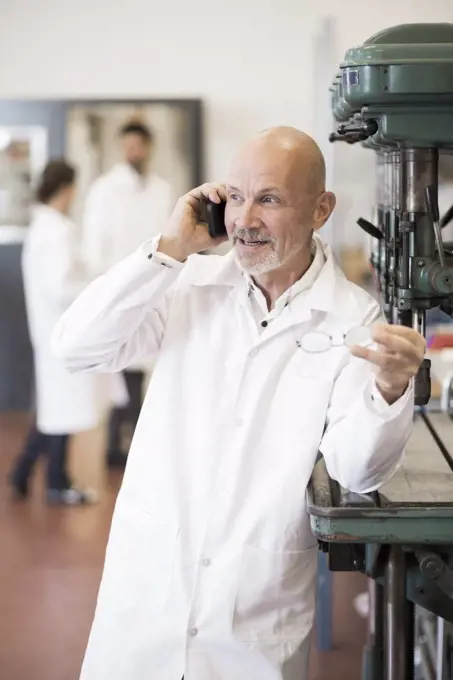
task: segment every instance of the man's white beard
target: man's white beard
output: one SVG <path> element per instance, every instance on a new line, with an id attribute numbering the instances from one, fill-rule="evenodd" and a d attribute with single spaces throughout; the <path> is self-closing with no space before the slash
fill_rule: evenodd
<path id="1" fill-rule="evenodd" d="M 261 256 L 258 254 L 254 255 L 252 254 L 248 257 L 239 256 L 238 251 L 235 249 L 236 260 L 241 269 L 248 274 L 253 275 L 259 275 L 267 273 L 279 267 L 281 263 L 278 253 L 275 249 L 271 249 L 267 254 Z"/>

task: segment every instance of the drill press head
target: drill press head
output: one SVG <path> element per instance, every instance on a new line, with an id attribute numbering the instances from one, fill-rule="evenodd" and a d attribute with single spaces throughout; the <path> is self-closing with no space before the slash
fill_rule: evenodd
<path id="1" fill-rule="evenodd" d="M 358 136 L 357 141 L 366 141 L 371 148 L 405 147 L 453 149 L 453 24 L 406 24 L 383 30 L 365 41 L 363 45 L 348 50 L 332 86 L 332 106 L 335 119 L 344 125 L 338 133 Z"/>
<path id="2" fill-rule="evenodd" d="M 426 309 L 440 306 L 446 311 L 453 312 L 453 253 L 446 250 L 442 242 L 441 231 L 442 222 L 438 213 L 438 152 L 453 152 L 453 24 L 405 24 L 384 30 L 374 35 L 359 46 L 349 50 L 331 86 L 333 117 L 339 123 L 337 131 L 330 136 L 331 141 L 358 142 L 377 153 L 377 187 L 376 196 L 378 224 L 374 225 L 361 218 L 357 221 L 375 240 L 375 248 L 371 260 L 389 321 L 412 326 L 424 335 Z M 429 374 L 429 361 L 425 360 L 416 385 L 416 404 L 427 403 L 430 395 Z"/>

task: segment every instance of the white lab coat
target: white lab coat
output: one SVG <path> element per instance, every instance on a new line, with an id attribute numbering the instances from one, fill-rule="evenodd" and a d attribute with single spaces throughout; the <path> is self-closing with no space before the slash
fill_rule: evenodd
<path id="1" fill-rule="evenodd" d="M 314 611 L 317 552 L 306 509 L 305 492 L 320 446 L 332 477 L 351 490 L 364 492 L 377 488 L 396 469 L 412 427 L 413 387 L 391 407 L 378 397 L 370 364 L 352 357 L 343 345 L 319 355 L 305 354 L 296 341 L 307 329 L 324 329 L 337 338 L 354 325 L 373 322 L 380 314 L 372 297 L 346 280 L 326 248 L 327 261 L 306 297 L 301 295 L 259 334 L 251 309 L 247 285 L 232 256 L 192 256 L 184 265 L 155 254 L 155 243 L 147 243 L 87 289 L 60 321 L 53 336 L 53 349 L 70 371 L 119 370 L 131 360 L 155 352 L 160 353 L 135 434 L 113 520 L 95 618 L 81 675 L 82 680 L 178 680 L 184 675 L 186 680 L 306 680 L 309 639 Z"/>
<path id="2" fill-rule="evenodd" d="M 99 423 L 108 400 L 115 397 L 115 389 L 107 386 L 113 384 L 111 376 L 106 377 L 103 384 L 99 376 L 87 374 L 71 375 L 55 357 L 51 350 L 50 339 L 53 328 L 63 313 L 88 283 L 88 278 L 77 256 L 77 237 L 74 223 L 58 211 L 46 205 L 39 205 L 34 210 L 33 218 L 24 243 L 22 262 L 25 296 L 29 330 L 34 353 L 36 393 L 37 428 L 45 434 L 71 434 L 96 427 Z M 118 399 L 123 403 L 126 398 L 124 388 Z M 115 376 L 117 386 L 119 376 Z M 121 391 L 121 384 L 117 389 Z"/>
<path id="3" fill-rule="evenodd" d="M 84 260 L 89 267 L 93 276 L 101 275 L 133 252 L 145 241 L 161 232 L 166 224 L 175 204 L 175 199 L 171 185 L 154 172 L 144 179 L 128 163 L 118 163 L 108 172 L 96 179 L 88 193 L 84 212 L 82 250 Z M 153 364 L 152 360 L 145 361 L 134 361 L 128 368 L 150 372 Z"/>
<path id="4" fill-rule="evenodd" d="M 83 224 L 83 252 L 84 260 L 96 275 L 102 274 L 133 252 L 145 241 L 161 232 L 170 216 L 175 201 L 171 187 L 166 181 L 154 173 L 145 178 L 140 176 L 128 163 L 118 163 L 110 171 L 96 179 L 88 193 L 85 206 Z"/>

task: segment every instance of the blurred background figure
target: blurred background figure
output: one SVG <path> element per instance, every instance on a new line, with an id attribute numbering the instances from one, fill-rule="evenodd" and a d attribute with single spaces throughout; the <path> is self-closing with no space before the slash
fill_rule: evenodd
<path id="1" fill-rule="evenodd" d="M 29 480 L 40 454 L 47 455 L 47 499 L 49 503 L 75 505 L 94 501 L 93 493 L 75 488 L 70 478 L 67 465 L 69 437 L 75 433 L 96 427 L 99 418 L 96 379 L 89 375 L 70 375 L 53 356 L 50 346 L 50 335 L 58 319 L 87 283 L 87 278 L 77 254 L 76 225 L 67 217 L 76 189 L 76 174 L 74 168 L 63 160 L 55 160 L 47 165 L 40 180 L 37 192 L 38 205 L 34 208 L 33 217 L 24 246 L 22 263 L 28 324 L 34 354 L 36 390 L 36 422 L 30 430 L 25 446 L 15 463 L 10 480 L 17 497 L 26 498 L 29 493 Z"/>
<path id="2" fill-rule="evenodd" d="M 95 180 L 87 194 L 83 224 L 83 254 L 93 276 L 100 275 L 134 251 L 142 243 L 160 232 L 173 208 L 174 199 L 171 185 L 152 170 L 154 139 L 152 131 L 144 123 L 134 121 L 124 125 L 120 131 L 120 142 L 123 160 Z M 108 429 L 107 461 L 109 466 L 124 466 L 130 442 L 141 408 L 145 379 L 152 369 L 151 363 L 142 363 L 129 367 L 124 373 L 129 396 L 129 405 L 124 408 L 114 408 L 111 412 Z"/>

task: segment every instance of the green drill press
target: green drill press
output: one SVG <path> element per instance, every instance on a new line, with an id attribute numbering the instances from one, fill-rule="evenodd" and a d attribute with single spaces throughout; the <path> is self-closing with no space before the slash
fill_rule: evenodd
<path id="1" fill-rule="evenodd" d="M 332 141 L 360 142 L 365 146 L 376 151 L 378 156 L 378 186 L 381 192 L 378 208 L 378 225 L 372 225 L 362 218 L 358 223 L 378 241 L 373 260 L 390 321 L 411 325 L 424 334 L 426 309 L 439 306 L 451 312 L 453 289 L 453 252 L 442 243 L 441 227 L 447 220 L 439 221 L 437 197 L 439 151 L 453 151 L 453 24 L 408 24 L 384 30 L 368 40 L 361 46 L 348 51 L 332 87 L 332 105 L 334 117 L 341 124 L 331 137 Z M 429 361 L 425 360 L 416 383 L 416 405 L 425 405 L 430 397 Z"/>
<path id="2" fill-rule="evenodd" d="M 453 313 L 453 249 L 442 241 L 442 227 L 453 217 L 453 209 L 440 220 L 438 205 L 438 154 L 453 152 L 453 24 L 407 24 L 390 28 L 374 35 L 360 46 L 348 51 L 331 87 L 333 116 L 339 125 L 329 139 L 351 144 L 360 143 L 377 154 L 377 225 L 360 218 L 358 224 L 375 239 L 376 246 L 371 259 L 389 322 L 411 326 L 425 335 L 425 312 L 434 306 Z M 309 508 L 312 530 L 329 556 L 331 570 L 361 570 L 376 582 L 376 598 L 373 648 L 368 650 L 364 671 L 365 680 L 413 680 L 414 603 L 453 623 L 453 461 L 423 408 L 430 401 L 430 360 L 425 360 L 415 382 L 417 417 L 423 419 L 439 449 L 432 450 L 427 441 L 410 446 L 401 471 L 377 493 L 367 497 L 350 494 L 329 479 L 322 461 L 317 465 L 309 492 Z M 449 480 L 450 484 L 440 492 L 440 478 Z M 449 422 L 445 431 L 453 430 L 453 423 Z"/>

